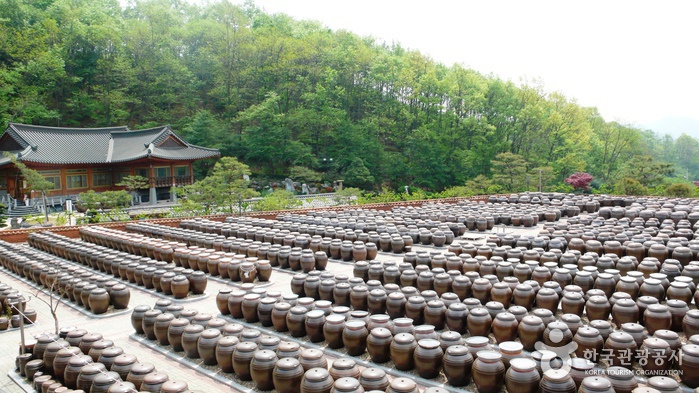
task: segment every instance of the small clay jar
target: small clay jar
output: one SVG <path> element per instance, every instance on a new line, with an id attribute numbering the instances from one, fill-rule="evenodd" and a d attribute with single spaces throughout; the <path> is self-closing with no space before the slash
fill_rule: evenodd
<path id="1" fill-rule="evenodd" d="M 655 374 L 656 375 L 661 373 L 658 371 L 666 371 L 670 368 L 672 352 L 670 345 L 664 340 L 652 337 L 644 340 L 642 346 L 640 347 L 640 351 L 646 359 L 648 361 L 641 362 L 642 368 L 651 375 Z"/>
<path id="2" fill-rule="evenodd" d="M 415 366 L 420 376 L 424 378 L 434 378 L 439 374 L 442 364 L 442 360 L 444 353 L 440 346 L 439 341 L 431 339 L 418 340 L 418 344 L 415 349 L 413 357 L 414 357 Z"/>
<path id="3" fill-rule="evenodd" d="M 52 373 L 58 381 L 65 382 L 64 377 L 65 371 L 71 359 L 76 356 L 81 354 L 80 348 L 76 347 L 65 347 L 67 348 L 62 348 L 57 352 L 55 357 L 53 360 L 53 366 L 50 370 L 47 365 L 46 367 L 46 362 L 42 360 L 43 364 L 43 369 Z"/>
<path id="4" fill-rule="evenodd" d="M 155 366 L 150 363 L 138 363 L 133 365 L 125 380 L 135 385 L 136 390 L 140 390 L 145 376 L 155 371 Z"/>
<path id="5" fill-rule="evenodd" d="M 286 316 L 286 324 L 289 331 L 293 337 L 302 337 L 306 335 L 305 322 L 307 310 L 305 307 L 297 306 L 290 309 Z"/>
<path id="6" fill-rule="evenodd" d="M 418 345 L 418 344 L 413 335 L 408 333 L 399 333 L 394 336 L 390 346 L 390 350 L 391 360 L 394 362 L 396 369 L 403 371 L 411 370 L 415 367 L 414 358 L 414 352 Z"/>
<path id="7" fill-rule="evenodd" d="M 618 327 L 625 323 L 635 323 L 639 321 L 640 311 L 635 301 L 629 298 L 617 300 L 612 309 L 612 318 L 614 322 Z"/>
<path id="8" fill-rule="evenodd" d="M 407 300 L 405 296 L 402 292 L 393 292 L 387 296 L 386 305 L 386 311 L 391 319 L 401 318 L 401 317 L 405 316 L 405 307 L 407 303 Z"/>
<path id="9" fill-rule="evenodd" d="M 364 321 L 354 320 L 349 320 L 345 325 L 342 336 L 343 338 L 343 344 L 350 356 L 360 356 L 366 351 L 366 341 L 369 334 Z"/>
<path id="10" fill-rule="evenodd" d="M 469 384 L 471 380 L 471 371 L 474 360 L 473 357 L 467 347 L 462 345 L 455 345 L 447 348 L 443 357 L 443 370 L 449 384 L 453 386 L 465 386 Z"/>
<path id="11" fill-rule="evenodd" d="M 258 390 L 270 390 L 274 389 L 274 385 L 273 374 L 275 366 L 278 360 L 276 356 L 275 352 L 267 350 L 257 350 L 254 354 L 250 364 L 250 371 L 252 380 L 255 382 Z"/>
<path id="12" fill-rule="evenodd" d="M 599 375 L 600 376 L 590 376 L 583 379 L 581 385 L 579 389 L 579 393 L 615 393 L 610 380 L 603 376 Z"/>
<path id="13" fill-rule="evenodd" d="M 699 334 L 699 310 L 689 310 L 683 318 L 682 323 L 682 330 L 688 338 L 694 335 Z"/>
<path id="14" fill-rule="evenodd" d="M 524 358 L 511 359 L 510 366 L 505 376 L 505 385 L 508 392 L 537 393 L 539 390 L 540 376 L 536 368 L 536 364 L 533 360 Z"/>
<path id="15" fill-rule="evenodd" d="M 281 341 L 277 349 L 277 357 L 281 359 L 281 358 L 290 357 L 297 359 L 299 359 L 301 355 L 301 348 L 299 344 L 295 342 Z"/>
<path id="16" fill-rule="evenodd" d="M 448 308 L 445 315 L 445 319 L 447 327 L 451 330 L 457 332 L 462 335 L 466 333 L 467 325 L 468 310 L 467 306 L 462 303 L 452 303 Z"/>
<path id="17" fill-rule="evenodd" d="M 232 358 L 234 372 L 241 380 L 246 381 L 252 380 L 250 365 L 251 362 L 257 349 L 257 343 L 245 341 L 237 345 Z"/>
<path id="18" fill-rule="evenodd" d="M 334 314 L 326 317 L 325 322 L 323 326 L 323 336 L 327 343 L 329 348 L 335 349 L 342 348 L 344 345 L 342 335 L 344 328 L 345 323 L 345 319 L 343 316 Z"/>
<path id="19" fill-rule="evenodd" d="M 334 361 L 329 371 L 330 374 L 335 381 L 341 378 L 348 377 L 352 378 L 359 379 L 361 373 L 355 361 L 349 358 L 342 358 Z"/>
<path id="20" fill-rule="evenodd" d="M 385 328 L 373 328 L 366 341 L 367 350 L 370 355 L 373 362 L 376 363 L 384 363 L 391 360 L 390 352 L 390 348 L 393 338 L 391 332 Z"/>
<path id="21" fill-rule="evenodd" d="M 370 367 L 363 369 L 360 375 L 359 382 L 362 388 L 366 391 L 384 391 L 388 388 L 390 384 L 386 375 L 386 372 L 381 369 Z M 341 378 L 336 380 L 343 379 Z"/>
<path id="22" fill-rule="evenodd" d="M 305 330 L 311 342 L 320 342 L 325 340 L 323 328 L 326 321 L 325 314 L 322 310 L 314 310 L 306 312 L 305 325 Z"/>
<path id="23" fill-rule="evenodd" d="M 416 383 L 412 379 L 406 378 L 394 378 L 390 383 L 389 387 L 386 389 L 386 393 L 419 393 Z"/>
<path id="24" fill-rule="evenodd" d="M 472 367 L 472 374 L 475 385 L 479 392 L 484 393 L 499 393 L 503 386 L 505 381 L 505 366 L 502 361 L 500 353 L 492 351 L 480 351 Z"/>
<path id="25" fill-rule="evenodd" d="M 275 365 L 272 376 L 274 387 L 279 393 L 298 393 L 301 388 L 301 383 L 304 375 L 304 371 L 297 359 L 288 357 L 277 360 Z"/>
<path id="26" fill-rule="evenodd" d="M 682 390 L 679 384 L 674 378 L 670 377 L 659 376 L 650 377 L 647 381 L 647 387 L 654 389 L 660 392 L 666 393 L 678 393 L 682 391 Z"/>
<path id="27" fill-rule="evenodd" d="M 611 313 L 612 308 L 607 298 L 603 296 L 591 296 L 588 300 L 585 307 L 585 311 L 587 316 L 589 320 L 607 320 Z"/>
<path id="28" fill-rule="evenodd" d="M 131 323 L 133 327 L 137 334 L 144 334 L 142 323 L 145 312 L 149 311 L 151 308 L 147 305 L 137 305 L 134 309 L 131 315 Z"/>
<path id="29" fill-rule="evenodd" d="M 110 304 L 110 296 L 104 288 L 94 288 L 90 293 L 88 297 L 88 302 L 91 312 L 95 314 L 102 314 L 106 312 Z M 127 302 L 128 305 L 128 299 Z"/>

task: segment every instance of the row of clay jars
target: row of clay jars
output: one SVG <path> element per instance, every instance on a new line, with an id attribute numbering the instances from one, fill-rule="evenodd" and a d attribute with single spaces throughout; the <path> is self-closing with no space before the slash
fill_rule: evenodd
<path id="1" fill-rule="evenodd" d="M 174 265 L 156 265 L 153 260 L 131 259 L 120 259 L 129 256 L 116 254 L 107 272 L 118 278 L 143 286 L 148 289 L 154 289 L 157 291 L 180 298 L 186 297 L 190 291 L 196 294 L 204 292 L 206 285 L 206 279 L 205 275 L 195 272 L 183 270 L 179 271 L 174 271 Z M 174 285 L 164 287 L 160 286 L 163 282 Z M 42 243 L 35 239 L 35 244 L 40 247 Z M 103 270 L 108 268 L 103 264 Z M 158 262 L 163 264 L 166 262 Z"/>
<path id="2" fill-rule="evenodd" d="M 98 287 L 97 277 L 92 277 L 88 280 L 84 280 L 75 278 L 66 273 L 58 273 L 58 270 L 50 268 L 46 265 L 42 268 L 40 262 L 26 262 L 28 267 L 33 265 L 46 271 L 44 278 L 43 285 L 40 279 L 33 274 L 25 274 L 24 268 L 21 275 L 47 287 L 50 288 L 55 284 L 57 289 L 64 297 L 74 299 L 79 305 L 83 305 L 95 314 L 101 314 L 106 313 L 110 305 L 122 309 L 128 307 L 128 303 L 130 298 L 130 292 L 128 288 L 122 284 L 112 283 L 109 287 L 105 287 L 107 281 L 99 281 L 102 287 Z M 72 296 L 67 295 L 70 288 L 64 286 L 60 288 L 57 282 L 63 279 L 71 281 L 71 288 L 77 288 L 70 291 Z M 23 255 L 7 251 L 4 256 L 18 259 Z M 3 261 L 10 261 L 10 258 L 3 258 Z M 58 263 L 55 264 L 56 268 L 58 268 Z"/>
<path id="3" fill-rule="evenodd" d="M 163 241 L 159 239 L 152 239 L 141 235 L 129 233 L 109 228 L 93 227 L 84 227 L 80 229 L 80 237 L 84 241 L 127 252 L 133 254 L 164 261 L 170 263 L 172 260 L 174 249 L 181 245 L 181 243 Z"/>
<path id="4" fill-rule="evenodd" d="M 179 298 L 186 297 L 190 291 L 195 294 L 199 294 L 203 293 L 206 287 L 206 276 L 198 272 L 193 272 L 184 270 L 180 271 L 175 271 L 175 265 L 169 265 L 164 262 L 150 263 L 153 261 L 134 258 L 129 255 L 117 254 L 117 262 L 121 257 L 125 260 L 119 264 L 111 263 L 111 270 L 104 266 L 108 273 L 110 272 L 117 277 L 129 281 L 138 285 L 142 285 L 148 289 L 152 288 L 175 296 Z M 174 272 L 178 275 L 183 275 L 186 280 L 182 277 L 166 276 L 166 282 L 172 282 L 176 284 L 171 294 L 168 287 L 163 289 L 160 285 L 162 281 L 157 279 L 169 272 Z M 167 272 L 158 272 L 158 267 Z M 37 239 L 36 244 L 41 244 Z M 133 263 L 128 263 L 129 258 Z"/>

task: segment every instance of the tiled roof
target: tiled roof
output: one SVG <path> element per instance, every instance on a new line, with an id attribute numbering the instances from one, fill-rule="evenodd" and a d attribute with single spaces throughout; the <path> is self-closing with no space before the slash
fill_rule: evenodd
<path id="1" fill-rule="evenodd" d="M 174 133 L 168 125 L 142 130 L 130 130 L 127 126 L 87 129 L 47 127 L 10 123 L 5 132 L 25 149 L 18 153 L 21 161 L 48 164 L 99 164 L 125 162 L 148 157 L 175 160 L 195 160 L 220 156 L 218 149 L 211 149 L 189 144 Z M 181 143 L 181 147 L 157 147 L 157 144 L 171 136 Z M 1 157 L 0 165 L 4 165 L 7 158 Z"/>

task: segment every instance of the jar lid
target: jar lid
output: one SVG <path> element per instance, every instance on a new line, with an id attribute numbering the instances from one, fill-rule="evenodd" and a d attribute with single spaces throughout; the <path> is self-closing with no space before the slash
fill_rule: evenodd
<path id="1" fill-rule="evenodd" d="M 315 349 L 305 349 L 304 351 L 303 349 L 301 356 L 303 359 L 310 360 L 317 360 L 323 358 L 324 358 L 323 352 L 319 350 Z"/>
<path id="2" fill-rule="evenodd" d="M 286 357 L 277 361 L 276 366 L 278 368 L 284 370 L 292 370 L 297 368 L 300 366 L 300 362 L 296 359 L 291 357 Z M 333 363 L 334 366 L 337 362 L 339 361 L 337 361 Z"/>
<path id="3" fill-rule="evenodd" d="M 167 374 L 160 372 L 155 371 L 157 372 L 152 372 L 144 376 L 143 380 L 143 384 L 150 385 L 162 384 L 162 383 L 166 382 L 169 378 Z"/>
<path id="4" fill-rule="evenodd" d="M 416 391 L 416 383 L 412 379 L 408 378 L 394 378 L 390 384 L 390 389 L 396 392 L 411 392 Z"/>
<path id="5" fill-rule="evenodd" d="M 152 372 L 155 370 L 155 366 L 153 364 L 149 363 L 138 363 L 133 365 L 130 371 L 130 373 L 137 375 L 144 375 Z"/>
<path id="6" fill-rule="evenodd" d="M 314 310 L 306 312 L 306 315 L 307 319 L 315 319 L 319 318 L 324 317 L 325 314 L 324 311 L 320 310 Z"/>
<path id="7" fill-rule="evenodd" d="M 447 347 L 446 352 L 446 354 L 447 354 L 451 356 L 461 356 L 470 355 L 470 352 L 466 346 L 462 345 L 454 345 Z"/>
<path id="8" fill-rule="evenodd" d="M 165 382 L 164 382 L 162 386 L 161 387 L 161 392 L 184 392 L 188 391 L 188 386 L 186 382 L 180 381 L 173 381 L 169 380 Z"/>
<path id="9" fill-rule="evenodd" d="M 418 345 L 421 347 L 428 349 L 434 349 L 440 347 L 440 342 L 434 339 L 423 339 L 418 341 Z"/>
<path id="10" fill-rule="evenodd" d="M 533 360 L 525 358 L 516 358 L 510 360 L 510 367 L 517 371 L 522 372 L 526 372 L 534 370 L 536 368 L 536 364 Z"/>
<path id="11" fill-rule="evenodd" d="M 371 330 L 371 336 L 383 339 L 386 339 L 392 337 L 391 333 L 388 329 L 384 328 L 375 328 Z"/>
<path id="12" fill-rule="evenodd" d="M 131 354 L 121 354 L 115 358 L 113 364 L 116 365 L 122 366 L 123 365 L 128 365 L 133 364 L 137 362 L 137 357 Z"/>
<path id="13" fill-rule="evenodd" d="M 254 360 L 260 361 L 263 362 L 269 362 L 273 361 L 277 359 L 276 354 L 274 351 L 268 350 L 259 350 L 254 353 Z"/>
<path id="14" fill-rule="evenodd" d="M 354 378 L 349 377 L 345 377 L 337 380 L 334 384 L 334 389 L 339 391 L 346 392 L 353 392 L 359 390 L 361 386 L 358 380 Z"/>
<path id="15" fill-rule="evenodd" d="M 394 336 L 394 342 L 398 343 L 399 344 L 406 344 L 411 343 L 415 341 L 415 337 L 411 334 L 407 333 L 400 333 Z"/>
<path id="16" fill-rule="evenodd" d="M 257 351 L 258 347 L 258 346 L 255 342 L 247 341 L 242 341 L 236 345 L 236 350 L 234 351 L 243 353 L 248 352 L 253 352 Z"/>
<path id="17" fill-rule="evenodd" d="M 330 376 L 328 371 L 324 368 L 311 368 L 304 374 L 304 378 L 310 382 L 321 382 L 327 380 Z"/>
<path id="18" fill-rule="evenodd" d="M 499 353 L 491 350 L 485 350 L 477 352 L 477 357 L 481 360 L 490 363 L 499 361 L 502 357 L 503 356 Z"/>
<path id="19" fill-rule="evenodd" d="M 360 320 L 352 319 L 354 320 L 347 321 L 345 324 L 345 328 L 349 329 L 350 330 L 360 330 L 364 328 L 365 328 L 366 324 L 364 321 Z"/>
<path id="20" fill-rule="evenodd" d="M 558 382 L 562 382 L 570 378 L 572 378 L 571 377 L 568 371 L 560 369 L 550 369 L 546 371 L 545 370 L 544 376 L 543 378 L 548 380 L 551 381 Z"/>
<path id="21" fill-rule="evenodd" d="M 370 367 L 364 369 L 361 373 L 360 378 L 362 379 L 371 381 L 380 380 L 386 377 L 386 374 L 384 370 L 376 368 Z"/>
<path id="22" fill-rule="evenodd" d="M 356 367 L 356 363 L 354 360 L 347 358 L 342 358 L 337 360 L 332 363 L 332 368 L 339 370 L 348 370 L 353 368 Z"/>
<path id="23" fill-rule="evenodd" d="M 506 353 L 514 354 L 519 353 L 521 353 L 523 349 L 523 345 L 521 343 L 513 341 L 507 341 L 499 344 L 499 348 L 501 352 Z"/>
<path id="24" fill-rule="evenodd" d="M 568 360 L 569 365 L 570 363 L 571 368 L 578 370 L 589 370 L 593 368 L 594 368 L 594 363 L 587 359 L 581 358 L 572 358 Z"/>

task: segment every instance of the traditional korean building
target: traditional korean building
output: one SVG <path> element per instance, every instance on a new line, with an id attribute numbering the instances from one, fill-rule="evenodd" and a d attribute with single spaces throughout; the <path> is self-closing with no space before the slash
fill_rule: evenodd
<path id="1" fill-rule="evenodd" d="M 190 144 L 173 132 L 169 125 L 140 130 L 132 130 L 125 126 L 102 128 L 59 128 L 11 123 L 0 137 L 0 151 L 12 153 L 29 168 L 36 170 L 48 180 L 54 183 L 54 188 L 49 193 L 53 203 L 74 197 L 78 194 L 89 190 L 102 191 L 120 189 L 116 184 L 128 175 L 138 175 L 149 179 L 150 189 L 143 199 L 155 204 L 158 199 L 168 199 L 170 187 L 191 184 L 193 180 L 193 161 L 220 156 L 220 151 Z M 1 155 L 0 160 L 0 195 L 6 202 L 33 200 L 41 195 L 30 190 L 8 157 Z"/>

